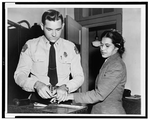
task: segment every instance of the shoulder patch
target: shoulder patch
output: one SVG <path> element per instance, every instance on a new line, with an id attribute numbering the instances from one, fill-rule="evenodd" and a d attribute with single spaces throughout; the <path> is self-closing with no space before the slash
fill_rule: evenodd
<path id="1" fill-rule="evenodd" d="M 75 53 L 78 54 L 79 54 L 79 52 L 76 46 L 74 46 Z"/>
<path id="2" fill-rule="evenodd" d="M 29 45 L 25 44 L 22 49 L 22 52 L 25 52 L 27 50 L 28 46 Z"/>

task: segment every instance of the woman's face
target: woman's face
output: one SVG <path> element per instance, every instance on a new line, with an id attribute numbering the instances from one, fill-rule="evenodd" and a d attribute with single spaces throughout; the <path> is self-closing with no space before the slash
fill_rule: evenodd
<path id="1" fill-rule="evenodd" d="M 116 54 L 118 50 L 117 46 L 116 48 L 114 44 L 113 44 L 111 39 L 107 37 L 103 37 L 101 41 L 100 50 L 103 58 L 107 58 L 115 54 L 115 52 Z"/>

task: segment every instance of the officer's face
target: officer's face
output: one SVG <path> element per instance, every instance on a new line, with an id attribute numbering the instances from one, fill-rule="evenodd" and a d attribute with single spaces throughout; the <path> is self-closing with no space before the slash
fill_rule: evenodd
<path id="1" fill-rule="evenodd" d="M 45 25 L 43 25 L 43 30 L 47 39 L 52 42 L 54 42 L 58 40 L 60 38 L 62 30 L 64 26 L 65 25 L 61 23 L 61 20 L 56 21 L 52 21 L 46 20 L 45 23 Z"/>
<path id="2" fill-rule="evenodd" d="M 107 37 L 103 37 L 101 42 L 100 49 L 101 53 L 103 58 L 107 58 L 115 54 L 118 50 L 117 46 L 116 48 L 115 46 L 112 42 L 112 40 L 111 39 Z"/>

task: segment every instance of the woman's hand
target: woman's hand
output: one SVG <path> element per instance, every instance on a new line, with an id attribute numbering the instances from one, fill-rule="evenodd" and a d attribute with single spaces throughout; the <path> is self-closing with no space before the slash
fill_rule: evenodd
<path id="1" fill-rule="evenodd" d="M 67 94 L 67 96 L 62 100 L 63 102 L 66 101 L 70 100 L 74 100 L 74 95 L 72 94 Z M 60 102 L 62 101 L 58 101 L 58 103 Z"/>
<path id="2" fill-rule="evenodd" d="M 67 100 L 74 100 L 74 96 L 73 93 L 67 95 Z"/>

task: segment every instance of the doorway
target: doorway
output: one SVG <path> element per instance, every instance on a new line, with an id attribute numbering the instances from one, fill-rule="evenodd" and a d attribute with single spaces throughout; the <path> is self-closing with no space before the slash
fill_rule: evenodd
<path id="1" fill-rule="evenodd" d="M 95 81 L 101 67 L 105 59 L 101 57 L 101 55 L 99 47 L 94 47 L 92 44 L 92 43 L 95 39 L 96 33 L 96 31 L 99 39 L 100 39 L 101 34 L 104 30 L 109 29 L 116 29 L 116 24 L 109 24 L 111 25 L 106 25 L 95 27 L 93 27 L 89 28 L 89 90 L 90 90 L 94 89 L 95 85 Z"/>
<path id="2" fill-rule="evenodd" d="M 100 40 L 101 33 L 106 30 L 109 29 L 116 29 L 116 24 L 111 24 L 109 25 L 104 25 L 96 27 L 90 27 L 89 30 L 89 57 L 88 55 L 89 59 L 89 77 L 88 90 L 93 90 L 95 87 L 95 82 L 96 78 L 99 73 L 99 71 L 105 59 L 103 58 L 102 58 L 99 47 L 94 47 L 92 44 L 92 43 L 95 39 L 96 33 L 97 31 L 97 35 Z M 92 104 L 88 104 L 88 113 L 91 113 L 92 106 L 93 106 Z"/>

